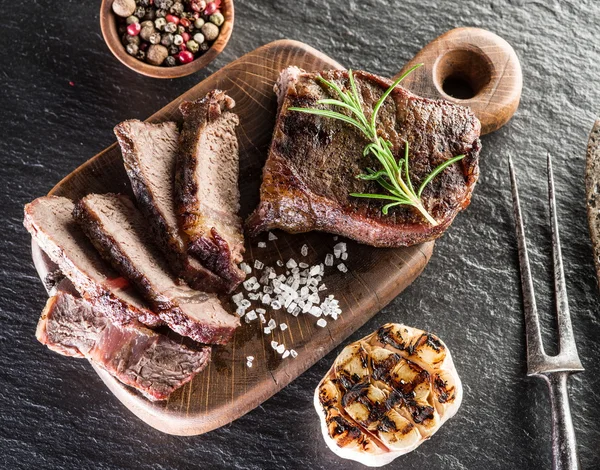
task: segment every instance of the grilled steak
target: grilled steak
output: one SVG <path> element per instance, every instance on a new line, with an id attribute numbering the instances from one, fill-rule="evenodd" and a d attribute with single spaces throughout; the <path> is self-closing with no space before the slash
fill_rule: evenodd
<path id="1" fill-rule="evenodd" d="M 125 196 L 110 194 L 100 195 L 92 194 L 83 198 L 76 206 L 74 214 L 81 227 L 104 258 L 135 285 L 173 331 L 203 343 L 224 344 L 230 339 L 239 323 L 238 318 L 226 312 L 215 295 L 194 290 L 184 284 L 178 282 L 168 269 L 148 230 L 144 217 Z"/>
<path id="2" fill-rule="evenodd" d="M 39 321 L 36 333 L 38 340 L 52 350 L 67 356 L 87 358 L 103 368 L 123 383 L 134 388 L 151 400 L 165 400 L 175 390 L 191 380 L 195 375 L 206 367 L 210 357 L 210 347 L 203 346 L 192 349 L 169 338 L 141 326 L 121 327 L 109 321 L 107 317 L 97 310 L 94 304 L 61 291 L 49 299 Z"/>
<path id="3" fill-rule="evenodd" d="M 115 127 L 115 133 L 118 139 L 122 152 L 124 164 L 140 209 L 148 222 L 155 240 L 167 259 L 173 272 L 184 279 L 193 288 L 207 291 L 228 289 L 227 283 L 221 278 L 201 265 L 199 261 L 188 255 L 186 245 L 180 233 L 176 213 L 173 193 L 176 161 L 179 137 L 179 132 L 174 122 L 155 124 L 146 123 L 136 120 L 130 120 L 121 123 Z"/>
<path id="4" fill-rule="evenodd" d="M 41 248 L 71 281 L 81 295 L 94 301 L 96 308 L 102 311 L 113 321 L 120 324 L 128 324 L 138 320 L 145 324 L 152 326 L 162 323 L 159 318 L 145 303 L 120 275 L 108 266 L 100 257 L 72 217 L 74 205 L 72 201 L 66 198 L 49 196 L 39 198 L 25 206 L 25 214 L 24 225 Z"/>
<path id="5" fill-rule="evenodd" d="M 199 258 L 206 267 L 228 280 L 233 290 L 245 277 L 244 272 L 239 269 L 238 264 L 243 260 L 244 244 L 241 219 L 238 215 L 239 207 L 239 192 L 238 185 L 239 163 L 238 143 L 235 130 L 239 122 L 238 116 L 229 111 L 236 103 L 223 92 L 214 89 L 205 98 L 192 102 L 184 102 L 180 107 L 184 120 L 177 163 L 176 184 L 177 211 L 180 218 L 180 226 L 189 238 L 188 250 Z"/>
<path id="6" fill-rule="evenodd" d="M 438 238 L 452 221 L 458 212 L 468 206 L 479 173 L 478 166 L 480 123 L 469 109 L 445 101 L 420 98 L 397 86 L 379 110 L 379 126 L 393 145 L 393 154 L 398 157 L 403 156 L 405 141 L 410 145 L 410 176 L 415 189 L 435 167 L 454 156 L 465 154 L 465 158 L 449 167 L 426 187 L 422 195 L 423 204 L 439 224 L 435 227 L 426 222 L 418 212 L 409 206 L 396 206 L 386 215 L 381 213 L 381 201 L 351 197 L 349 193 L 381 193 L 378 183 L 356 179 L 367 168 L 380 168 L 380 163 L 371 155 L 363 158 L 363 151 L 368 142 L 358 130 L 339 120 L 291 111 L 290 107 L 325 107 L 316 103 L 317 99 L 339 98 L 315 78 L 320 74 L 304 72 L 293 66 L 283 71 L 275 88 L 279 101 L 279 112 L 267 161 L 264 167 L 259 206 L 246 222 L 252 236 L 266 229 L 279 228 L 292 233 L 321 230 L 345 236 L 373 246 L 393 247 L 410 245 Z M 354 74 L 363 108 L 368 116 L 375 103 L 391 84 L 389 80 L 358 70 Z M 347 91 L 349 85 L 347 71 L 329 71 L 320 75 Z"/>

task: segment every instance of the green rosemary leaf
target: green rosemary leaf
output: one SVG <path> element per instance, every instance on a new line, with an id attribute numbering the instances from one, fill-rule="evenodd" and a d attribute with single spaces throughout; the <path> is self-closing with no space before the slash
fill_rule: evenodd
<path id="1" fill-rule="evenodd" d="M 398 78 L 384 93 L 380 98 L 374 107 L 371 120 L 371 128 L 375 130 L 376 123 L 376 119 L 380 108 L 385 100 L 397 85 L 412 72 L 425 64 L 417 64 L 412 67 Z"/>
<path id="2" fill-rule="evenodd" d="M 369 143 L 365 148 L 363 152 L 363 156 L 367 156 L 369 153 L 370 151 L 371 153 L 376 146 L 376 144 L 374 143 Z"/>
<path id="3" fill-rule="evenodd" d="M 352 71 L 351 68 L 348 72 L 349 81 L 351 89 L 351 95 L 353 98 L 356 107 L 362 110 L 362 108 L 356 85 L 354 78 L 354 76 Z"/>
<path id="4" fill-rule="evenodd" d="M 355 197 L 365 198 L 389 200 L 399 202 L 399 198 L 395 196 L 373 193 L 350 193 L 350 196 Z"/>
<path id="5" fill-rule="evenodd" d="M 347 105 L 353 106 L 354 104 L 353 100 L 345 93 L 340 89 L 338 85 L 323 78 L 323 77 L 319 76 L 318 79 L 323 83 L 330 88 L 332 88 Z"/>
<path id="6" fill-rule="evenodd" d="M 369 181 L 376 180 L 382 176 L 386 176 L 387 172 L 385 170 L 381 170 L 376 172 L 374 171 L 368 174 L 361 174 L 357 175 L 357 178 L 362 180 Z"/>
<path id="7" fill-rule="evenodd" d="M 384 215 L 388 215 L 388 212 L 390 208 L 402 204 L 401 202 L 394 202 L 386 205 L 382 207 L 382 212 Z"/>
<path id="8" fill-rule="evenodd" d="M 462 159 L 467 155 L 460 155 L 455 157 L 454 157 L 441 164 L 432 171 L 422 183 L 417 194 L 418 197 L 420 198 L 423 191 L 427 184 L 431 182 L 438 174 L 444 170 L 449 166 L 454 163 Z"/>
<path id="9" fill-rule="evenodd" d="M 352 125 L 358 128 L 361 132 L 365 133 L 366 131 L 360 123 L 354 119 L 341 113 L 333 111 L 327 110 L 308 108 L 302 108 L 290 107 L 289 110 L 301 112 L 309 114 L 317 115 L 322 117 L 326 117 L 340 120 Z"/>
<path id="10" fill-rule="evenodd" d="M 409 171 L 409 144 L 407 140 L 405 143 L 405 155 L 404 159 L 405 175 L 407 183 L 408 186 L 411 192 L 414 193 L 414 189 L 410 178 Z"/>
<path id="11" fill-rule="evenodd" d="M 341 107 L 349 110 L 354 113 L 358 112 L 357 111 L 355 107 L 349 105 L 342 101 L 333 99 L 322 99 L 317 101 L 317 104 L 329 105 Z"/>

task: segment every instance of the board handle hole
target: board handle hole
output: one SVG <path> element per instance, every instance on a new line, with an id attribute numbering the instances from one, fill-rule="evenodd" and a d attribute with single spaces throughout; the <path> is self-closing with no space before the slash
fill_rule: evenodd
<path id="1" fill-rule="evenodd" d="M 466 100 L 474 98 L 482 92 L 490 82 L 492 78 L 492 68 L 491 61 L 481 51 L 468 49 L 459 49 L 449 51 L 442 56 L 437 62 L 434 76 L 435 78 L 435 84 L 439 92 L 449 97 L 459 100 Z"/>

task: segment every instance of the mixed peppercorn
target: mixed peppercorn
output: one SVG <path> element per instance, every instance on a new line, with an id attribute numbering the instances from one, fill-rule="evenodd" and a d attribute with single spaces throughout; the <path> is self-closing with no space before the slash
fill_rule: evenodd
<path id="1" fill-rule="evenodd" d="M 174 66 L 191 62 L 206 52 L 219 35 L 221 26 L 224 22 L 224 17 L 220 10 L 220 0 L 209 1 L 199 0 L 114 0 L 112 7 L 118 21 L 118 30 L 127 53 L 154 66 Z"/>

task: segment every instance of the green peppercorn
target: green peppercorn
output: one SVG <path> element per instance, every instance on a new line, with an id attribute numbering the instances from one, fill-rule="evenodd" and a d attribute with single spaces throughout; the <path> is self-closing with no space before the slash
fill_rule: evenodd
<path id="1" fill-rule="evenodd" d="M 213 41 L 218 37 L 219 33 L 219 29 L 215 24 L 211 23 L 206 23 L 201 29 L 201 31 L 207 41 Z"/>
<path id="2" fill-rule="evenodd" d="M 139 46 L 140 42 L 140 37 L 136 35 L 137 36 L 132 36 L 128 34 L 124 34 L 126 35 L 123 35 L 123 40 L 124 44 L 135 44 Z"/>
<path id="3" fill-rule="evenodd" d="M 224 22 L 224 17 L 221 12 L 217 12 L 213 14 L 212 14 L 209 19 L 210 21 L 211 22 L 217 26 L 221 26 Z"/>
<path id="4" fill-rule="evenodd" d="M 154 22 L 155 27 L 159 30 L 164 30 L 165 26 L 166 26 L 167 22 L 165 18 L 157 18 Z"/>
<path id="5" fill-rule="evenodd" d="M 183 38 L 181 35 L 177 34 L 175 36 L 174 34 L 173 41 L 174 45 L 178 46 L 182 44 L 183 44 Z"/>
<path id="6" fill-rule="evenodd" d="M 199 45 L 196 41 L 192 40 L 188 40 L 186 44 L 187 50 L 188 50 L 194 54 L 199 51 Z"/>
<path id="7" fill-rule="evenodd" d="M 199 18 L 194 21 L 194 26 L 196 29 L 200 29 L 205 23 L 204 19 L 200 18 Z"/>
<path id="8" fill-rule="evenodd" d="M 139 23 L 139 18 L 133 15 L 127 17 L 126 22 L 127 25 L 135 23 Z"/>
<path id="9" fill-rule="evenodd" d="M 138 45 L 132 43 L 127 45 L 126 48 L 127 53 L 133 56 L 136 56 L 138 53 L 139 49 Z"/>
<path id="10" fill-rule="evenodd" d="M 186 32 L 186 28 L 184 26 L 180 25 L 178 25 L 177 30 L 178 34 L 182 34 Z"/>
<path id="11" fill-rule="evenodd" d="M 201 44 L 205 41 L 204 35 L 201 33 L 197 33 L 193 35 L 193 40 L 200 45 Z"/>
<path id="12" fill-rule="evenodd" d="M 176 33 L 177 31 L 177 26 L 176 24 L 172 22 L 168 22 L 164 27 L 164 31 L 168 33 Z"/>
<path id="13" fill-rule="evenodd" d="M 169 56 L 165 59 L 164 64 L 167 66 L 173 66 L 177 65 L 177 62 L 175 57 L 173 56 Z"/>
<path id="14" fill-rule="evenodd" d="M 155 33 L 151 34 L 148 40 L 152 45 L 157 45 L 160 43 L 161 39 L 161 34 L 158 32 L 153 32 Z"/>

